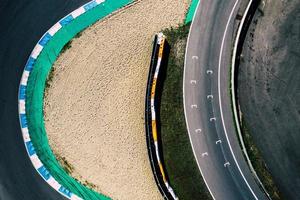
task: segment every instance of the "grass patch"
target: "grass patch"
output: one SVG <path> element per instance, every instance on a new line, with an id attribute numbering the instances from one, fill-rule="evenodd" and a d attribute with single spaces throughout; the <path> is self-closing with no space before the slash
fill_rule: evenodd
<path id="1" fill-rule="evenodd" d="M 55 70 L 56 69 L 52 66 L 46 80 L 45 87 L 45 91 L 47 91 L 51 84 L 53 80 Z"/>
<path id="2" fill-rule="evenodd" d="M 198 200 L 208 200 L 212 199 L 202 178 L 194 157 L 190 143 L 185 122 L 183 104 L 183 97 L 182 92 L 184 63 L 186 43 L 190 25 L 181 25 L 177 28 L 172 28 L 164 30 L 163 32 L 166 36 L 169 44 L 171 48 L 169 58 L 166 74 L 166 78 L 164 83 L 161 101 L 160 115 L 161 119 L 161 137 L 163 148 L 163 155 L 166 169 L 169 177 L 170 183 L 178 197 L 183 200 L 197 199 Z"/>
<path id="3" fill-rule="evenodd" d="M 96 185 L 86 180 L 82 183 L 82 182 L 80 183 L 87 187 L 92 189 L 96 189 Z"/>
<path id="4" fill-rule="evenodd" d="M 55 156 L 58 161 L 67 174 L 71 176 L 75 169 L 74 169 L 73 165 L 70 164 L 65 157 L 58 155 L 60 154 L 55 154 Z M 95 190 L 97 187 L 96 185 L 86 180 L 82 181 L 81 181 L 76 178 L 74 178 L 76 181 L 83 185 L 87 187 Z M 81 177 L 80 175 L 80 179 L 84 179 Z"/>
<path id="5" fill-rule="evenodd" d="M 55 156 L 63 168 L 69 175 L 74 171 L 74 167 L 66 160 L 66 158 L 57 154 L 55 154 Z"/>
<path id="6" fill-rule="evenodd" d="M 52 66 L 47 78 L 46 83 L 45 89 L 47 90 L 47 88 L 49 88 L 51 83 L 53 79 L 54 74 L 54 70 L 55 70 L 53 66 Z M 69 41 L 65 44 L 60 53 L 61 54 L 65 52 L 72 47 L 72 43 L 73 39 Z M 73 37 L 76 38 L 80 38 L 82 35 L 82 31 L 78 33 Z"/>
<path id="7" fill-rule="evenodd" d="M 71 40 L 67 42 L 62 49 L 60 53 L 62 54 L 63 53 L 67 50 L 71 48 L 72 46 L 72 40 Z M 78 34 L 77 33 L 77 35 L 78 35 Z M 76 36 L 75 35 L 75 37 L 76 37 Z"/>
<path id="8" fill-rule="evenodd" d="M 64 53 L 64 52 L 72 47 L 72 43 L 73 39 L 72 39 L 66 43 L 62 49 L 60 53 L 60 54 Z M 76 38 L 80 38 L 82 36 L 82 32 L 83 31 L 79 32 L 74 36 L 75 40 Z"/>
<path id="9" fill-rule="evenodd" d="M 241 130 L 243 135 L 243 139 L 250 159 L 253 166 L 258 176 L 272 199 L 273 200 L 283 200 L 283 198 L 274 182 L 272 177 L 265 163 L 259 150 L 256 146 L 248 129 L 244 119 L 242 118 Z"/>

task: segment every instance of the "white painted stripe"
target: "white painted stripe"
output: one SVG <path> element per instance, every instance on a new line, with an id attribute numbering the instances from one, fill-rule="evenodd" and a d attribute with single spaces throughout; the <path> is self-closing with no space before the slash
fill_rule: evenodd
<path id="1" fill-rule="evenodd" d="M 159 155 L 158 146 L 158 142 L 157 141 L 153 143 L 155 144 L 156 156 L 159 164 L 160 163 L 161 163 Z"/>
<path id="2" fill-rule="evenodd" d="M 231 20 L 233 18 L 233 14 L 237 5 L 238 5 L 239 1 L 240 0 L 236 0 L 234 5 L 231 11 L 230 15 L 226 24 L 225 31 L 224 31 L 220 49 L 219 59 L 218 68 L 218 87 L 219 101 L 219 105 L 221 117 L 222 124 L 224 129 L 224 131 L 229 148 L 230 151 L 233 157 L 235 163 L 242 177 L 250 191 L 254 198 L 254 199 L 258 200 L 258 198 L 248 182 L 241 169 L 233 151 L 228 135 L 226 126 L 224 120 L 222 104 L 221 89 L 221 74 L 220 74 L 223 55 L 224 46 L 228 28 Z"/>
<path id="3" fill-rule="evenodd" d="M 164 37 L 163 33 L 159 33 L 158 36 L 157 44 L 159 44 L 160 45 Z"/>
<path id="4" fill-rule="evenodd" d="M 30 156 L 31 161 L 36 170 L 42 166 L 43 166 L 42 161 L 38 158 L 37 154 L 33 154 L 35 155 Z M 48 33 L 52 36 L 54 36 L 62 27 L 60 23 L 58 22 L 49 29 L 44 35 Z M 35 59 L 36 59 L 43 49 L 41 45 L 37 43 L 30 56 Z M 61 186 L 50 174 L 50 178 L 46 182 L 57 191 L 58 191 Z M 27 126 L 26 128 L 22 128 L 22 134 L 24 142 L 25 143 L 31 141 L 30 138 L 29 132 Z M 20 85 L 27 85 L 28 78 L 30 74 L 30 72 L 24 69 L 23 74 L 20 83 Z M 71 13 L 73 18 L 75 18 L 84 13 L 85 11 L 83 7 L 81 7 Z M 26 110 L 25 109 L 25 101 L 20 99 L 19 104 L 19 114 L 25 114 Z M 78 196 L 72 193 L 70 199 L 77 200 L 82 200 Z M 105 1 L 102 0 L 95 1 L 99 4 Z"/>
<path id="5" fill-rule="evenodd" d="M 155 115 L 156 115 L 155 109 L 152 110 L 151 108 L 151 110 L 152 114 L 151 112 L 152 116 Z M 155 118 L 152 118 L 152 120 L 155 120 Z"/>
<path id="6" fill-rule="evenodd" d="M 154 107 L 154 101 L 155 103 L 154 99 L 151 99 L 151 108 Z"/>
<path id="7" fill-rule="evenodd" d="M 169 190 L 170 185 L 169 184 L 166 180 L 165 184 L 168 190 Z"/>
<path id="8" fill-rule="evenodd" d="M 25 114 L 25 100 L 19 100 L 19 114 Z"/>
<path id="9" fill-rule="evenodd" d="M 62 27 L 60 23 L 59 22 L 55 24 L 49 29 L 48 33 L 52 36 L 54 36 L 61 28 Z"/>
<path id="10" fill-rule="evenodd" d="M 30 72 L 26 70 L 24 70 L 22 76 L 21 81 L 21 85 L 25 85 L 26 87 L 28 79 Z"/>
<path id="11" fill-rule="evenodd" d="M 106 1 L 104 0 L 96 0 L 94 1 L 98 4 L 100 4 Z"/>
<path id="12" fill-rule="evenodd" d="M 36 168 L 34 169 L 38 169 L 43 166 L 42 162 L 40 160 L 37 155 L 38 154 L 32 154 L 34 155 L 30 156 L 30 158 L 34 167 Z"/>
<path id="13" fill-rule="evenodd" d="M 154 105 L 154 99 L 151 99 L 151 105 Z"/>
<path id="14" fill-rule="evenodd" d="M 155 109 L 154 104 L 151 104 L 150 110 L 151 108 L 151 114 L 154 113 L 155 115 Z"/>
<path id="15" fill-rule="evenodd" d="M 30 138 L 29 132 L 27 126 L 26 128 L 22 128 L 22 133 L 23 139 L 25 143 L 31 141 Z"/>
<path id="16" fill-rule="evenodd" d="M 59 189 L 61 186 L 54 178 L 50 173 L 50 177 L 47 181 L 48 184 L 61 194 L 69 199 L 76 200 L 82 200 L 81 198 L 76 195 L 72 193 L 70 198 L 66 196 L 66 195 L 59 191 Z M 31 161 L 34 167 L 37 171 L 43 165 L 41 161 L 38 157 L 37 154 L 33 154 L 35 155 L 30 156 Z M 61 24 L 58 22 L 52 26 L 41 38 L 42 38 L 48 33 L 52 36 L 53 36 L 62 28 Z M 35 59 L 36 59 L 43 49 L 43 47 L 37 43 L 30 56 Z M 21 85 L 27 85 L 28 78 L 30 74 L 30 72 L 24 69 L 23 73 L 22 78 L 20 82 L 19 89 L 20 91 Z M 30 138 L 29 132 L 27 126 L 26 128 L 22 128 L 22 134 L 24 142 L 24 144 L 27 142 L 31 141 Z M 83 7 L 81 7 L 71 13 L 70 13 L 74 19 L 75 18 L 84 13 L 85 11 Z M 18 105 L 19 109 L 19 114 L 25 114 L 26 110 L 25 107 L 25 103 L 20 100 Z M 98 5 L 106 1 L 104 0 L 95 0 L 95 1 Z M 86 4 L 93 2 L 91 1 Z"/>
<path id="17" fill-rule="evenodd" d="M 178 200 L 178 198 L 171 187 L 168 187 L 168 189 L 172 196 L 175 200 Z M 168 184 L 167 182 L 166 184 Z"/>
<path id="18" fill-rule="evenodd" d="M 32 56 L 35 60 L 36 59 L 42 50 L 43 48 L 44 47 L 39 44 L 37 44 L 33 50 L 31 54 L 31 58 Z"/>
<path id="19" fill-rule="evenodd" d="M 205 178 L 201 167 L 199 163 L 199 159 L 198 158 L 194 147 L 195 145 L 191 137 L 191 130 L 190 132 L 191 126 L 190 128 L 187 112 L 187 104 L 185 94 L 185 88 L 187 69 L 187 53 L 188 51 L 191 38 L 191 34 L 195 24 L 195 19 L 197 15 L 200 11 L 199 10 L 201 0 L 200 0 L 197 5 L 190 28 L 188 38 L 187 40 L 185 61 L 184 65 L 183 84 L 183 100 L 184 110 L 185 120 L 189 136 L 189 138 L 192 148 L 195 159 L 196 159 L 198 168 L 208 190 L 211 195 L 213 200 L 215 200 L 214 194 L 213 194 L 211 189 L 208 184 L 207 180 Z"/>
<path id="20" fill-rule="evenodd" d="M 153 111 L 152 113 L 152 109 L 151 112 L 152 116 L 152 120 L 156 120 L 155 112 L 153 108 L 154 113 Z"/>
<path id="21" fill-rule="evenodd" d="M 161 63 L 161 58 L 158 58 L 156 69 L 154 74 L 154 78 L 155 80 L 158 76 L 159 71 Z"/>
<path id="22" fill-rule="evenodd" d="M 81 7 L 77 9 L 70 14 L 72 15 L 74 19 L 76 18 L 85 12 L 85 9 L 82 7 Z"/>
<path id="23" fill-rule="evenodd" d="M 153 98 L 153 102 L 151 98 L 151 112 L 153 108 L 154 109 L 155 109 L 154 105 L 155 107 L 154 103 L 154 99 Z"/>
<path id="24" fill-rule="evenodd" d="M 243 136 L 241 132 L 241 129 L 238 117 L 236 101 L 235 86 L 235 63 L 238 45 L 242 29 L 246 19 L 248 13 L 253 2 L 253 0 L 250 0 L 247 7 L 239 26 L 234 46 L 232 57 L 231 80 L 231 86 L 232 84 L 231 90 L 232 96 L 231 94 L 231 99 L 233 106 L 233 110 L 235 121 L 236 126 L 239 138 L 239 142 L 241 143 L 242 149 L 243 152 L 246 158 L 246 159 L 251 171 L 258 182 L 269 199 L 271 199 L 269 194 L 265 187 L 258 176 L 254 168 L 250 159 L 246 148 L 244 142 Z"/>
<path id="25" fill-rule="evenodd" d="M 71 199 L 72 200 L 82 200 L 82 199 L 73 193 L 72 192 Z"/>
<path id="26" fill-rule="evenodd" d="M 56 190 L 60 190 L 59 189 L 61 186 L 61 184 L 60 184 L 51 176 L 47 181 L 48 184 Z"/>

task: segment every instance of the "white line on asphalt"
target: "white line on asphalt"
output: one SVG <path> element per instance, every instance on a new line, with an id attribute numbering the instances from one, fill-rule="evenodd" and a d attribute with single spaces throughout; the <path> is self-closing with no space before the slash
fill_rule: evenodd
<path id="1" fill-rule="evenodd" d="M 198 56 L 192 56 L 193 61 L 194 59 L 198 60 Z"/>
<path id="2" fill-rule="evenodd" d="M 231 98 L 233 106 L 233 111 L 237 130 L 239 138 L 240 144 L 241 142 L 242 150 L 243 152 L 251 171 L 265 193 L 268 197 L 271 200 L 270 196 L 264 186 L 257 174 L 252 164 L 250 159 L 246 148 L 244 143 L 243 136 L 241 132 L 241 130 L 238 118 L 237 108 L 235 95 L 235 73 L 234 75 L 235 69 L 235 63 L 237 54 L 237 50 L 239 41 L 241 35 L 242 29 L 247 17 L 247 15 L 254 0 L 250 0 L 247 7 L 239 26 L 239 27 L 235 41 L 232 57 L 231 80 L 231 86 L 232 84 L 231 91 Z M 263 0 L 263 4 L 265 3 Z"/>
<path id="3" fill-rule="evenodd" d="M 191 80 L 190 83 L 192 84 L 196 84 L 198 82 L 195 80 Z"/>
<path id="4" fill-rule="evenodd" d="M 211 99 L 209 98 L 213 99 L 213 95 L 207 95 L 207 99 Z"/>
<path id="5" fill-rule="evenodd" d="M 261 10 L 263 10 L 265 6 L 265 1 L 262 1 L 262 6 Z"/>
<path id="6" fill-rule="evenodd" d="M 187 58 L 187 54 L 189 47 L 189 43 L 192 30 L 194 26 L 195 16 L 198 14 L 199 10 L 200 2 L 202 1 L 199 1 L 196 8 L 196 13 L 195 11 L 189 32 L 189 33 L 187 41 L 186 50 L 184 70 L 183 81 L 183 97 L 184 109 L 185 119 L 189 136 L 189 138 L 192 148 L 194 156 L 197 162 L 197 165 L 202 176 L 206 186 L 213 199 L 213 200 L 217 200 L 216 199 L 211 189 L 209 184 L 208 184 L 206 179 L 201 168 L 194 146 L 189 125 L 187 117 L 187 112 L 185 98 L 185 90 L 186 70 Z"/>
<path id="7" fill-rule="evenodd" d="M 216 144 L 220 143 L 221 145 L 222 141 L 221 140 L 217 140 L 216 143 Z"/>
<path id="8" fill-rule="evenodd" d="M 215 121 L 216 121 L 216 118 L 214 117 L 212 118 L 210 118 L 210 122 Z"/>
<path id="9" fill-rule="evenodd" d="M 196 129 L 195 132 L 198 133 L 202 132 L 202 130 L 200 129 Z"/>
<path id="10" fill-rule="evenodd" d="M 206 73 L 209 74 L 213 74 L 213 70 L 207 70 Z"/>
<path id="11" fill-rule="evenodd" d="M 221 72 L 220 74 L 221 68 L 222 58 L 224 46 L 225 39 L 229 24 L 231 19 L 233 15 L 233 13 L 239 1 L 240 0 L 236 0 L 236 1 L 232 10 L 231 11 L 229 18 L 226 25 L 220 49 L 219 61 L 218 72 L 218 86 L 219 100 L 219 104 L 221 116 L 221 120 L 224 128 L 224 131 L 229 148 L 233 156 L 233 158 L 241 175 L 245 182 L 247 186 L 256 200 L 259 200 L 250 186 L 243 173 L 237 161 L 234 153 L 231 146 L 228 136 L 227 131 L 224 120 L 222 107 L 221 90 L 221 86 L 220 88 L 221 82 Z"/>
<path id="12" fill-rule="evenodd" d="M 208 156 L 208 154 L 209 153 L 205 152 L 200 155 L 203 157 Z"/>
<path id="13" fill-rule="evenodd" d="M 193 108 L 197 108 L 197 106 L 198 105 L 195 104 L 191 105 L 192 110 Z"/>

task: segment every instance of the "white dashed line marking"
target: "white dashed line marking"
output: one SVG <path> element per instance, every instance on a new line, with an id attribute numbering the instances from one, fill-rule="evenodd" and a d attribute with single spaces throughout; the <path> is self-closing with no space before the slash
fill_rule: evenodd
<path id="1" fill-rule="evenodd" d="M 206 73 L 209 74 L 213 74 L 213 71 L 211 70 L 207 70 Z"/>
<path id="2" fill-rule="evenodd" d="M 215 121 L 216 121 L 216 118 L 214 117 L 212 118 L 210 118 L 210 122 Z"/>
<path id="3" fill-rule="evenodd" d="M 227 162 L 225 164 L 224 162 L 224 167 L 227 167 L 231 165 L 229 164 L 231 163 Z"/>
<path id="4" fill-rule="evenodd" d="M 208 154 L 209 153 L 205 152 L 200 155 L 203 157 L 208 156 Z"/>
<path id="5" fill-rule="evenodd" d="M 213 95 L 207 95 L 207 99 L 213 99 Z"/>
<path id="6" fill-rule="evenodd" d="M 220 144 L 223 142 L 221 140 L 217 140 L 216 143 L 217 144 L 221 143 Z"/>
<path id="7" fill-rule="evenodd" d="M 192 110 L 193 108 L 197 108 L 197 106 L 198 105 L 195 104 L 191 105 Z"/>
<path id="8" fill-rule="evenodd" d="M 222 105 L 221 90 L 221 67 L 223 55 L 225 40 L 230 21 L 234 13 L 234 11 L 239 2 L 239 0 L 236 0 L 234 5 L 232 9 L 228 20 L 224 31 L 223 38 L 221 44 L 219 57 L 218 72 L 218 84 L 219 102 L 221 118 L 222 124 L 224 128 L 224 132 L 226 137 L 227 142 L 229 146 L 230 151 L 233 157 L 233 159 L 239 171 L 247 186 L 251 192 L 253 196 L 256 200 L 258 200 L 258 198 L 253 190 L 249 184 L 242 171 L 236 158 L 232 148 L 230 142 L 224 120 Z"/>
<path id="9" fill-rule="evenodd" d="M 202 130 L 200 129 L 196 129 L 195 132 L 198 133 L 202 132 Z"/>
<path id="10" fill-rule="evenodd" d="M 197 82 L 196 80 L 191 80 L 190 83 L 195 85 Z"/>

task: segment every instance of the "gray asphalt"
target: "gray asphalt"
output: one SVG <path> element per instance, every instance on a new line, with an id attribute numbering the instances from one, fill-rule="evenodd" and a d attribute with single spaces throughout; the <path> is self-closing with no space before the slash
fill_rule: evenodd
<path id="1" fill-rule="evenodd" d="M 55 200 L 64 199 L 61 195 L 48 186 L 36 172 L 31 163 L 25 149 L 19 124 L 17 104 L 18 88 L 21 76 L 27 59 L 38 40 L 49 28 L 61 18 L 89 0 L 54 0 L 48 1 L 30 0 L 1 0 L 0 3 L 0 159 L 0 200 Z"/>
<path id="2" fill-rule="evenodd" d="M 300 153 L 299 149 L 300 141 L 300 67 L 300 0 L 292 0 L 290 1 L 280 1 L 266 2 L 263 11 L 263 15 L 259 12 L 257 12 L 246 38 L 242 52 L 243 56 L 240 64 L 238 78 L 238 96 L 241 110 L 243 114 L 244 123 L 252 137 L 255 144 L 260 151 L 268 170 L 271 174 L 278 188 L 284 199 L 289 200 L 300 200 Z"/>
<path id="3" fill-rule="evenodd" d="M 254 179 L 245 161 L 240 148 L 235 130 L 231 108 L 229 89 L 229 73 L 233 40 L 233 28 L 234 22 L 239 6 L 239 1 L 233 0 L 201 0 L 191 29 L 186 56 L 186 60 L 184 76 L 184 102 L 187 125 L 192 145 L 198 165 L 209 189 L 214 199 L 221 200 L 237 200 L 268 199 L 260 189 Z M 229 25 L 223 42 L 223 38 L 227 22 Z M 212 70 L 214 74 L 207 74 L 207 70 Z M 224 47 L 220 57 L 222 42 Z M 207 95 L 213 95 L 213 98 L 207 98 Z M 221 57 L 220 68 L 219 67 L 219 58 Z M 224 167 L 227 162 L 231 165 Z M 216 121 L 209 121 L 214 117 Z M 215 144 L 219 139 L 221 143 Z"/>

